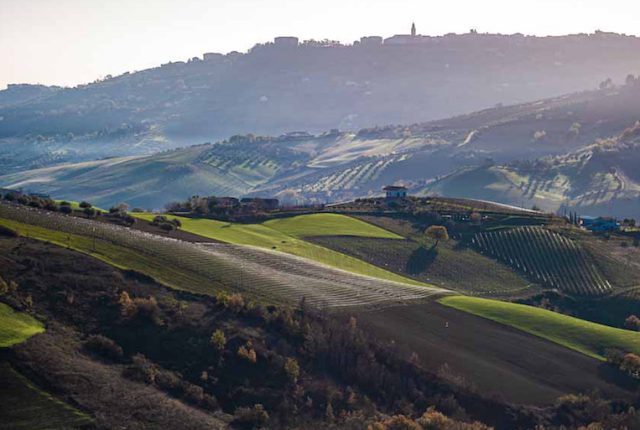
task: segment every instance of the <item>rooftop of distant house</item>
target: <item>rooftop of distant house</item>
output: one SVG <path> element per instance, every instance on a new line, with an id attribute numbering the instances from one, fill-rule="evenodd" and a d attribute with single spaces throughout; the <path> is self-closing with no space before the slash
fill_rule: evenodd
<path id="1" fill-rule="evenodd" d="M 404 186 L 390 185 L 383 187 L 383 191 L 405 191 L 408 189 Z"/>

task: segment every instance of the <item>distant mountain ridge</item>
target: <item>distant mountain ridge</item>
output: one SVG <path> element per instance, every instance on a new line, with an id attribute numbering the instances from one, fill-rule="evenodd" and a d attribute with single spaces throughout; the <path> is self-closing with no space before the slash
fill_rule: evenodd
<path id="1" fill-rule="evenodd" d="M 15 172 L 67 162 L 78 162 L 116 156 L 145 155 L 182 146 L 215 141 L 237 134 L 248 133 L 274 135 L 300 130 L 316 134 L 330 129 L 357 130 L 384 124 L 412 124 L 465 113 L 501 103 L 505 105 L 593 88 L 610 77 L 619 84 L 629 74 L 640 73 L 640 38 L 599 32 L 595 34 L 554 37 L 534 37 L 519 35 L 467 34 L 420 38 L 420 43 L 413 43 L 410 36 L 402 43 L 380 45 L 371 41 L 347 47 L 329 41 L 257 45 L 246 54 L 207 55 L 205 60 L 195 59 L 114 77 L 74 88 L 14 87 L 0 92 L 0 171 Z"/>

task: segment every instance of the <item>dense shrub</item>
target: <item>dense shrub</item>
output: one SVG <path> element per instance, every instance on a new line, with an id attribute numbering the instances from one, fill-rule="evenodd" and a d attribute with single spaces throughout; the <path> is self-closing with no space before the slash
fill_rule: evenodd
<path id="1" fill-rule="evenodd" d="M 625 328 L 630 329 L 628 330 L 640 331 L 640 318 L 639 318 L 635 315 L 629 315 L 625 320 L 625 325 L 624 323 Z"/>
<path id="2" fill-rule="evenodd" d="M 132 362 L 124 371 L 125 376 L 131 379 L 150 384 L 155 382 L 158 371 L 157 366 L 141 354 L 137 354 L 132 357 Z"/>
<path id="3" fill-rule="evenodd" d="M 123 349 L 116 343 L 112 340 L 102 335 L 91 335 L 84 344 L 85 349 L 100 356 L 116 361 L 120 360 L 123 356 Z"/>
<path id="4" fill-rule="evenodd" d="M 289 380 L 294 384 L 296 383 L 299 377 L 300 373 L 300 367 L 296 359 L 288 357 L 285 361 L 284 366 L 284 370 Z"/>
<path id="5" fill-rule="evenodd" d="M 223 351 L 226 345 L 226 338 L 223 331 L 219 329 L 218 329 L 213 332 L 213 333 L 210 339 L 210 343 L 216 350 L 220 352 Z"/>
<path id="6" fill-rule="evenodd" d="M 118 303 L 120 306 L 122 316 L 126 319 L 132 319 L 138 316 L 147 318 L 157 325 L 163 325 L 162 312 L 155 297 L 151 296 L 147 298 L 134 298 L 132 299 L 126 291 L 122 291 L 118 298 Z"/>
<path id="7" fill-rule="evenodd" d="M 71 214 L 73 211 L 72 207 L 69 205 L 61 205 L 59 208 L 59 212 L 66 214 Z"/>
<path id="8" fill-rule="evenodd" d="M 155 216 L 151 223 L 151 224 L 157 226 L 163 230 L 169 232 L 177 229 L 182 226 L 180 220 L 174 218 L 174 219 L 169 220 L 166 216 L 161 215 Z"/>
<path id="9" fill-rule="evenodd" d="M 252 341 L 247 341 L 246 345 L 241 346 L 238 348 L 237 355 L 241 358 L 251 363 L 257 363 L 257 356 L 256 352 L 253 348 Z"/>
<path id="10" fill-rule="evenodd" d="M 625 354 L 620 365 L 620 369 L 630 374 L 633 378 L 640 379 L 640 356 L 632 353 L 627 353 L 629 354 Z"/>
<path id="11" fill-rule="evenodd" d="M 8 294 L 12 294 L 16 292 L 18 288 L 18 284 L 14 281 L 7 281 L 0 277 L 0 295 Z"/>
<path id="12" fill-rule="evenodd" d="M 88 202 L 84 201 L 83 201 L 79 203 L 79 207 L 83 209 L 85 209 L 92 208 L 92 204 Z"/>
<path id="13" fill-rule="evenodd" d="M 248 429 L 261 427 L 269 421 L 269 416 L 262 404 L 257 404 L 252 407 L 242 407 L 235 410 L 233 424 L 239 427 Z"/>

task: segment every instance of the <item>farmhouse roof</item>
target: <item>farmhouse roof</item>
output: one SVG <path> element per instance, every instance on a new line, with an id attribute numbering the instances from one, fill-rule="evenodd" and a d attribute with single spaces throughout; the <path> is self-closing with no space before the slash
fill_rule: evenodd
<path id="1" fill-rule="evenodd" d="M 383 188 L 383 191 L 394 191 L 407 190 L 407 188 L 403 186 L 388 185 Z"/>

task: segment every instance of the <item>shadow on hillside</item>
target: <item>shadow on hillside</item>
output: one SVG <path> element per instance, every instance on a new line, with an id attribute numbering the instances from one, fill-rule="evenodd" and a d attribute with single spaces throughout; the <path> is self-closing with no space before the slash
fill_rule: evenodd
<path id="1" fill-rule="evenodd" d="M 413 251 L 409 257 L 407 261 L 405 270 L 408 274 L 415 275 L 422 273 L 428 269 L 433 263 L 436 260 L 438 253 L 437 249 L 434 247 L 428 248 L 421 246 Z"/>

